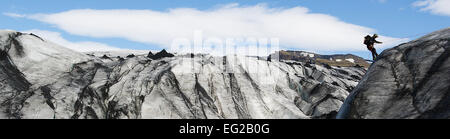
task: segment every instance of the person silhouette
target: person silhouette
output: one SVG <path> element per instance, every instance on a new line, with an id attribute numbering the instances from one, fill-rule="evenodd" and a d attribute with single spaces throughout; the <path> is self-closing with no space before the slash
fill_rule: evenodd
<path id="1" fill-rule="evenodd" d="M 378 41 L 375 39 L 379 37 L 377 36 L 379 35 L 375 34 L 372 36 L 368 35 L 364 37 L 365 39 L 364 38 L 364 43 L 367 47 L 368 50 L 371 51 L 373 59 L 374 61 L 378 55 L 378 52 L 377 54 L 375 47 L 374 49 L 374 44 L 376 43 L 381 44 L 383 43 Z"/>

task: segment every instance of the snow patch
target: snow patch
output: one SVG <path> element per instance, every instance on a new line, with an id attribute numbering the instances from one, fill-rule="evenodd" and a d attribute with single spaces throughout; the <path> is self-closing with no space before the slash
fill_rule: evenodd
<path id="1" fill-rule="evenodd" d="M 355 60 L 352 58 L 348 59 L 345 59 L 345 60 L 350 62 L 355 63 Z"/>

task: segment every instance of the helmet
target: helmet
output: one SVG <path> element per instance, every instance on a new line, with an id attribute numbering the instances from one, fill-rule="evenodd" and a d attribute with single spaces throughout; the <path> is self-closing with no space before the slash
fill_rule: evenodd
<path id="1" fill-rule="evenodd" d="M 374 39 L 375 38 L 379 36 L 376 34 L 373 35 Z"/>

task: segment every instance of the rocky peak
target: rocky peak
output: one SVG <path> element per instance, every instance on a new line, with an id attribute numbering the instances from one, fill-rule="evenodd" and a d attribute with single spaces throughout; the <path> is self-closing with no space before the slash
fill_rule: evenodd
<path id="1" fill-rule="evenodd" d="M 148 57 L 155 60 L 160 59 L 166 57 L 174 57 L 174 55 L 170 53 L 169 53 L 164 49 L 159 52 L 153 55 L 149 55 L 152 53 L 150 51 Z"/>
<path id="2" fill-rule="evenodd" d="M 153 57 L 154 55 L 150 50 L 147 56 L 149 58 Z"/>

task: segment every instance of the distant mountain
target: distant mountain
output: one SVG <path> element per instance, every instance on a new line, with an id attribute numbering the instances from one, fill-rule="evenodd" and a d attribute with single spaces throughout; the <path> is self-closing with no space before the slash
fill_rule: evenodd
<path id="1" fill-rule="evenodd" d="M 123 50 L 107 51 L 103 51 L 87 52 L 82 52 L 85 54 L 92 56 L 100 57 L 101 56 L 115 57 L 119 56 L 120 57 L 125 57 L 131 54 L 138 55 L 143 55 L 149 53 L 149 50 L 129 50 L 125 49 Z"/>
<path id="2" fill-rule="evenodd" d="M 361 66 L 367 68 L 371 65 L 364 59 L 358 56 L 350 54 L 344 54 L 346 55 L 341 54 L 331 55 L 322 55 L 309 52 L 301 51 L 291 51 L 287 50 L 289 51 L 279 51 L 279 56 L 280 60 L 287 61 L 292 61 L 307 62 L 319 64 L 325 64 L 331 66 L 350 67 L 357 66 Z"/>

